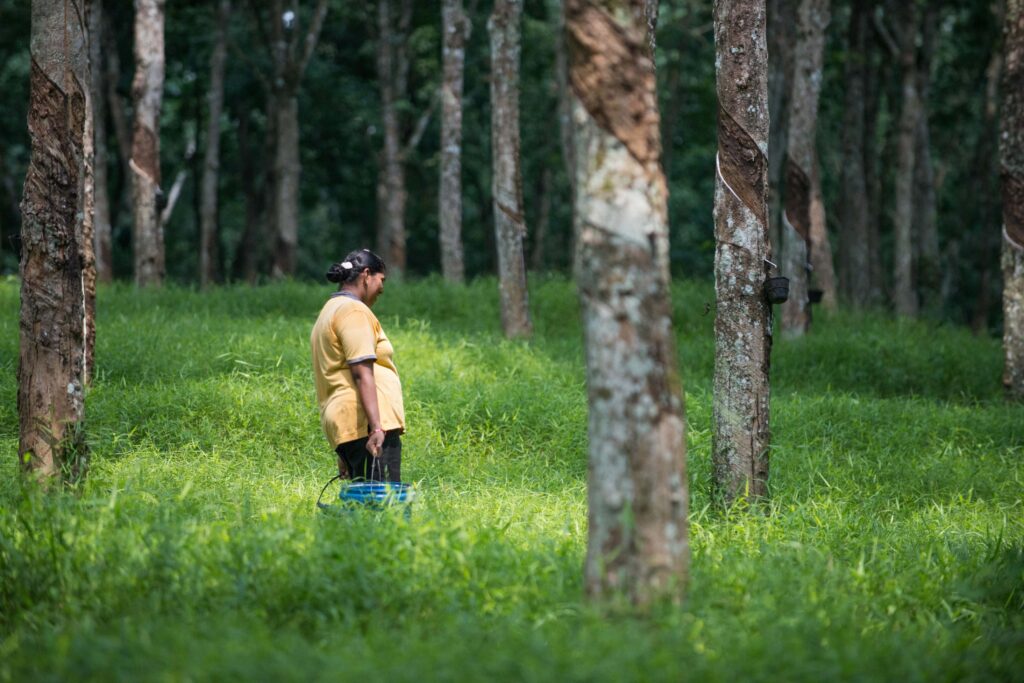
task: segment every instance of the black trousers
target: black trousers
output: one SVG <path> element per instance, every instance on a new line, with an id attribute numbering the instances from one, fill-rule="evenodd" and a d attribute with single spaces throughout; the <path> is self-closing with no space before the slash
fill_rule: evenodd
<path id="1" fill-rule="evenodd" d="M 361 480 L 383 481 L 396 483 L 401 481 L 401 444 L 400 435 L 397 429 L 386 433 L 380 455 L 375 458 L 366 449 L 368 437 L 342 443 L 337 446 L 336 451 L 348 467 L 350 475 L 353 480 Z"/>

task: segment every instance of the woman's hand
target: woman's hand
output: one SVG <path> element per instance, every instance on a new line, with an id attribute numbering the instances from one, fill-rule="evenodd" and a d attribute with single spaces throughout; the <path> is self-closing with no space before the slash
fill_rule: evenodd
<path id="1" fill-rule="evenodd" d="M 375 458 L 380 456 L 385 436 L 385 434 L 381 429 L 372 433 L 367 440 L 366 449 Z"/>

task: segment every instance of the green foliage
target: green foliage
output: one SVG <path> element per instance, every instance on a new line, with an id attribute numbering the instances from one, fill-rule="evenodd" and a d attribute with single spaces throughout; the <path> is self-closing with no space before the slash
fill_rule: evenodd
<path id="1" fill-rule="evenodd" d="M 0 109 L 0 275 L 17 270 L 16 249 L 19 243 L 20 217 L 19 209 L 21 182 L 28 162 L 29 146 L 25 117 L 28 101 L 30 60 L 27 48 L 30 19 L 28 8 L 15 7 L 20 3 L 2 3 L 0 7 L 0 89 L 4 94 L 5 106 Z M 15 51 L 7 46 L 19 46 Z"/>
<path id="2" fill-rule="evenodd" d="M 79 490 L 45 496 L 17 476 L 16 364 L 18 327 L 16 282 L 0 283 L 0 609 L 0 680 L 280 679 L 493 680 L 1010 680 L 1024 663 L 1024 523 L 1021 516 L 1023 411 L 1000 398 L 998 344 L 935 325 L 895 323 L 879 316 L 823 318 L 802 342 L 777 342 L 774 358 L 772 501 L 761 509 L 721 511 L 711 506 L 709 477 L 713 313 L 703 314 L 712 293 L 706 285 L 681 284 L 673 292 L 687 398 L 693 563 L 688 601 L 682 609 L 659 604 L 649 616 L 605 614 L 583 601 L 581 575 L 586 539 L 586 403 L 576 299 L 569 283 L 557 278 L 533 281 L 531 295 L 538 334 L 532 342 L 505 342 L 498 333 L 497 284 L 486 279 L 458 289 L 435 279 L 390 285 L 377 310 L 396 347 L 409 416 L 404 471 L 422 493 L 408 521 L 399 514 L 324 516 L 312 504 L 335 466 L 320 432 L 308 363 L 308 332 L 327 291 L 297 283 L 199 293 L 179 288 L 140 292 L 122 285 L 100 290 L 96 382 L 87 399 L 91 475 Z"/>
<path id="3" fill-rule="evenodd" d="M 998 253 L 1000 217 L 995 126 L 985 120 L 985 71 L 1001 32 L 988 2 L 941 4 L 929 108 L 943 274 L 941 310 L 925 310 L 927 317 L 998 328 Z M 298 277 L 320 276 L 329 261 L 353 248 L 376 244 L 376 180 L 383 141 L 375 60 L 375 4 L 332 0 L 319 43 L 300 87 L 301 190 Z M 656 56 L 665 168 L 668 180 L 672 272 L 688 278 L 709 278 L 712 272 L 714 243 L 712 213 L 717 111 L 711 1 L 661 0 Z M 205 147 L 209 58 L 215 28 L 215 4 L 177 1 L 166 8 L 167 75 L 161 124 L 161 160 L 165 186 L 183 169 L 191 174 L 166 231 L 167 271 L 172 281 L 195 282 L 198 269 L 198 179 Z M 266 95 L 258 73 L 270 74 L 270 53 L 264 37 L 268 17 L 265 3 L 234 3 L 225 86 L 225 110 L 221 124 L 220 249 L 222 270 L 230 280 L 241 279 L 235 266 L 248 214 L 265 210 L 269 193 L 263 185 L 272 158 L 266 143 Z M 550 221 L 537 270 L 568 272 L 572 263 L 570 185 L 560 147 L 555 66 L 557 1 L 526 0 L 523 13 L 520 104 L 524 200 L 527 220 L 527 253 L 532 255 L 545 194 L 550 201 Z M 466 2 L 473 28 L 466 48 L 463 153 L 463 202 L 467 272 L 472 276 L 495 272 L 490 179 L 490 60 L 486 24 L 492 3 Z M 27 118 L 29 2 L 0 7 L 0 83 L 7 106 L 0 113 L 0 272 L 16 272 L 17 205 L 28 160 Z M 841 250 L 836 210 L 841 193 L 843 102 L 849 2 L 834 2 L 826 55 L 818 134 L 826 208 L 830 211 L 833 250 Z M 419 276 L 439 271 L 438 218 L 439 114 L 435 111 L 419 145 L 409 152 L 406 165 L 409 272 Z M 440 1 L 416 0 L 409 39 L 409 94 L 398 106 L 406 140 L 436 94 L 440 76 Z M 871 65 L 879 71 L 881 105 L 873 147 L 884 202 L 874 217 L 880 222 L 882 273 L 891 273 L 891 203 L 899 101 L 897 68 L 878 44 Z M 130 211 L 113 128 L 108 121 L 115 274 L 122 279 L 131 277 Z M 130 103 L 132 3 L 105 3 L 122 69 L 118 90 Z M 258 240 L 260 273 L 267 274 L 269 237 Z M 308 24 L 312 1 L 298 3 L 300 29 Z M 189 139 L 196 139 L 198 154 L 186 160 Z M 257 189 L 247 198 L 245 179 Z"/>

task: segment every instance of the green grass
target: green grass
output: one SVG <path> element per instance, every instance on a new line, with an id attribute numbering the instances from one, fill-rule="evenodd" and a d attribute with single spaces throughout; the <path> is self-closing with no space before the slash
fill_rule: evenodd
<path id="1" fill-rule="evenodd" d="M 577 307 L 570 283 L 553 279 L 534 281 L 531 296 L 538 334 L 531 343 L 502 340 L 494 281 L 451 289 L 438 280 L 390 285 L 376 310 L 394 342 L 404 383 L 409 424 L 402 470 L 423 492 L 413 514 L 324 516 L 312 505 L 334 462 L 319 429 L 308 359 L 308 333 L 328 289 L 299 283 L 201 293 L 173 288 L 149 293 L 122 286 L 100 290 L 96 381 L 86 401 L 93 467 L 82 491 L 46 496 L 23 484 L 16 467 L 17 284 L 0 282 L 0 680 L 662 680 L 1019 680 L 1024 651 L 1024 408 L 1002 402 L 1000 344 L 956 329 L 866 315 L 822 316 L 807 339 L 775 344 L 771 502 L 765 509 L 724 511 L 711 506 L 709 492 L 713 313 L 703 313 L 714 294 L 706 284 L 680 284 L 673 295 L 687 400 L 693 561 L 688 600 L 682 608 L 658 604 L 649 615 L 607 614 L 583 601 L 581 576 L 586 540 L 586 405 Z"/>

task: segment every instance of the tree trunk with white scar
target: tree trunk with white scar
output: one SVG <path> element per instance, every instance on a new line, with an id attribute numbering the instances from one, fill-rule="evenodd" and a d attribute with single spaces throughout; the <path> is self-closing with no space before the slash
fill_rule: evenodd
<path id="1" fill-rule="evenodd" d="M 763 289 L 772 253 L 768 239 L 768 60 L 765 33 L 766 15 L 765 0 L 719 0 L 715 6 L 715 41 L 717 57 L 718 147 L 715 210 L 716 255 L 715 260 L 716 294 L 713 463 L 714 486 L 726 503 L 744 497 L 766 497 L 769 468 L 769 370 L 771 343 L 771 309 Z"/>
<path id="2" fill-rule="evenodd" d="M 660 163 L 661 148 L 654 65 L 651 61 L 646 3 L 641 0 L 566 0 L 566 19 L 576 156 L 577 271 L 585 340 L 589 410 L 588 545 L 585 572 L 586 591 L 594 598 L 624 597 L 641 606 L 660 596 L 683 598 L 689 560 L 684 410 L 672 328 L 668 270 L 667 184 Z"/>
<path id="3" fill-rule="evenodd" d="M 136 284 L 140 286 L 160 286 L 165 274 L 164 239 L 159 217 L 158 193 L 162 194 L 161 187 L 159 129 L 165 69 L 164 46 L 164 0 L 135 0 L 134 51 L 136 65 L 132 88 L 134 111 L 130 164 L 132 183 L 134 269 Z"/>
<path id="4" fill-rule="evenodd" d="M 825 30 L 829 22 L 829 0 L 800 0 L 797 15 L 797 29 L 785 168 L 785 186 L 781 228 L 783 273 L 791 279 L 789 297 L 782 307 L 782 331 L 784 336 L 797 337 L 808 332 L 811 318 L 808 293 L 810 280 L 811 214 L 813 187 L 812 178 L 817 156 L 815 139 L 825 40 Z"/>

